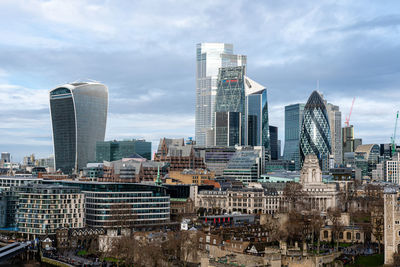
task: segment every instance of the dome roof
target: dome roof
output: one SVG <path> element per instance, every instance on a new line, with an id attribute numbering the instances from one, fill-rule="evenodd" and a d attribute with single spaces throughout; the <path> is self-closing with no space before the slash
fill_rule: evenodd
<path id="1" fill-rule="evenodd" d="M 305 106 L 305 109 L 315 108 L 319 107 L 320 108 L 325 108 L 325 104 L 321 94 L 317 91 L 313 91 L 307 102 Z"/>

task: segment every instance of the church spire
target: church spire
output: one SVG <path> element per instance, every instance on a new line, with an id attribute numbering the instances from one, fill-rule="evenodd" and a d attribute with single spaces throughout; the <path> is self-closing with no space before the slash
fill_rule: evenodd
<path id="1" fill-rule="evenodd" d="M 155 182 L 155 183 L 157 186 L 161 186 L 162 184 L 162 182 L 160 178 L 160 170 L 158 165 L 157 178 Z"/>

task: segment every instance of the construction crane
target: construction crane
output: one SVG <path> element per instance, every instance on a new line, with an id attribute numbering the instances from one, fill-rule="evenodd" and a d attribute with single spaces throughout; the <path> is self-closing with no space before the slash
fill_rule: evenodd
<path id="1" fill-rule="evenodd" d="M 351 107 L 350 110 L 348 117 L 346 117 L 345 122 L 346 127 L 349 127 L 350 125 L 349 123 L 352 112 L 353 106 L 354 106 L 355 98 L 355 96 L 352 101 Z"/>
<path id="2" fill-rule="evenodd" d="M 394 133 L 391 139 L 392 152 L 392 156 L 393 158 L 396 150 L 396 146 L 395 142 L 396 136 L 397 126 L 399 115 L 399 111 L 397 111 L 395 123 Z"/>

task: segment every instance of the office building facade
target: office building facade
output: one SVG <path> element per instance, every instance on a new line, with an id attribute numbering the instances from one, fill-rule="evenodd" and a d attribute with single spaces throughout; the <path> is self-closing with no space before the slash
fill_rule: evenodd
<path id="1" fill-rule="evenodd" d="M 233 67 L 221 68 L 219 71 L 217 87 L 217 92 L 216 101 L 215 112 L 234 112 L 240 114 L 240 123 L 242 126 L 245 125 L 245 96 L 244 79 L 245 69 L 244 65 L 239 67 Z M 244 138 L 245 134 L 244 127 L 241 127 L 240 132 L 241 137 L 238 143 L 233 145 L 240 145 L 244 144 Z"/>
<path id="2" fill-rule="evenodd" d="M 108 103 L 108 88 L 102 84 L 93 82 L 85 82 L 83 83 L 77 83 L 65 84 L 50 91 L 50 107 L 53 136 L 53 140 L 55 159 L 55 169 L 68 173 L 77 172 L 86 166 L 87 163 L 95 161 L 96 157 L 95 150 L 97 141 L 104 141 L 106 126 Z"/>
<path id="3" fill-rule="evenodd" d="M 214 129 L 215 137 L 215 146 L 224 147 L 230 147 L 241 144 L 242 136 L 242 116 L 240 112 L 216 112 L 215 117 L 215 125 Z"/>
<path id="4" fill-rule="evenodd" d="M 334 164 L 336 168 L 337 167 L 340 166 L 343 162 L 343 153 L 342 148 L 343 144 L 342 139 L 341 114 L 340 110 L 339 112 L 339 107 L 329 103 L 326 105 L 329 119 L 331 135 L 331 146 L 332 152 L 331 152 L 334 160 Z"/>
<path id="5" fill-rule="evenodd" d="M 123 158 L 128 158 L 133 156 L 137 154 L 146 159 L 151 160 L 151 142 L 147 142 L 144 140 L 136 140 L 132 140 L 116 141 L 117 140 L 111 141 L 100 141 L 96 143 L 96 162 L 111 161 L 119 160 Z"/>
<path id="6" fill-rule="evenodd" d="M 270 138 L 270 144 L 271 156 L 271 160 L 277 160 L 279 159 L 278 146 L 279 148 L 278 141 L 278 127 L 273 126 L 269 126 Z"/>
<path id="7" fill-rule="evenodd" d="M 296 170 L 301 170 L 300 163 L 300 137 L 301 127 L 302 123 L 305 104 L 296 104 L 285 106 L 285 135 L 284 154 L 283 159 L 289 161 L 294 161 Z"/>
<path id="8" fill-rule="evenodd" d="M 342 128 L 342 140 L 343 142 L 342 147 L 343 159 L 345 154 L 345 153 L 354 152 L 355 152 L 358 146 L 361 145 L 362 145 L 362 139 L 356 139 L 354 136 L 354 129 L 353 125 L 351 125 Z"/>
<path id="9" fill-rule="evenodd" d="M 322 171 L 327 171 L 329 168 L 329 157 L 331 153 L 331 137 L 329 120 L 325 104 L 321 94 L 315 90 L 309 98 L 304 108 L 304 116 L 300 136 L 300 154 L 301 166 L 302 166 L 306 156 L 311 154 L 317 156 Z"/>
<path id="10" fill-rule="evenodd" d="M 270 149 L 269 117 L 268 112 L 267 89 L 262 85 L 258 83 L 246 76 L 244 78 L 244 84 L 246 100 L 245 107 L 245 145 L 250 146 L 263 146 L 269 155 Z"/>
<path id="11" fill-rule="evenodd" d="M 9 152 L 2 152 L 1 155 L 1 159 L 0 159 L 2 163 L 10 163 L 11 161 L 11 156 Z"/>
<path id="12" fill-rule="evenodd" d="M 196 47 L 196 100 L 195 123 L 195 134 L 196 144 L 199 146 L 213 146 L 214 138 L 213 128 L 215 123 L 215 106 L 217 91 L 217 84 L 219 68 L 226 67 L 245 66 L 247 60 L 246 56 L 233 54 L 233 44 L 217 43 L 199 43 Z"/>

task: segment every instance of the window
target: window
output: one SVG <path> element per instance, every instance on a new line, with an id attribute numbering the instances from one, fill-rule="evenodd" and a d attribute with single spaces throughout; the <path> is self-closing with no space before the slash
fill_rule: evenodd
<path id="1" fill-rule="evenodd" d="M 346 235 L 347 240 L 351 240 L 351 233 L 349 232 L 347 232 L 347 237 Z"/>
<path id="2" fill-rule="evenodd" d="M 324 233 L 324 238 L 328 238 L 328 231 L 325 230 Z"/>
<path id="3" fill-rule="evenodd" d="M 339 235 L 339 239 L 343 239 L 343 232 L 340 232 Z"/>
<path id="4" fill-rule="evenodd" d="M 360 240 L 361 236 L 360 233 L 356 233 L 356 239 L 359 240 Z M 400 233 L 399 232 L 399 234 L 400 234 Z"/>

